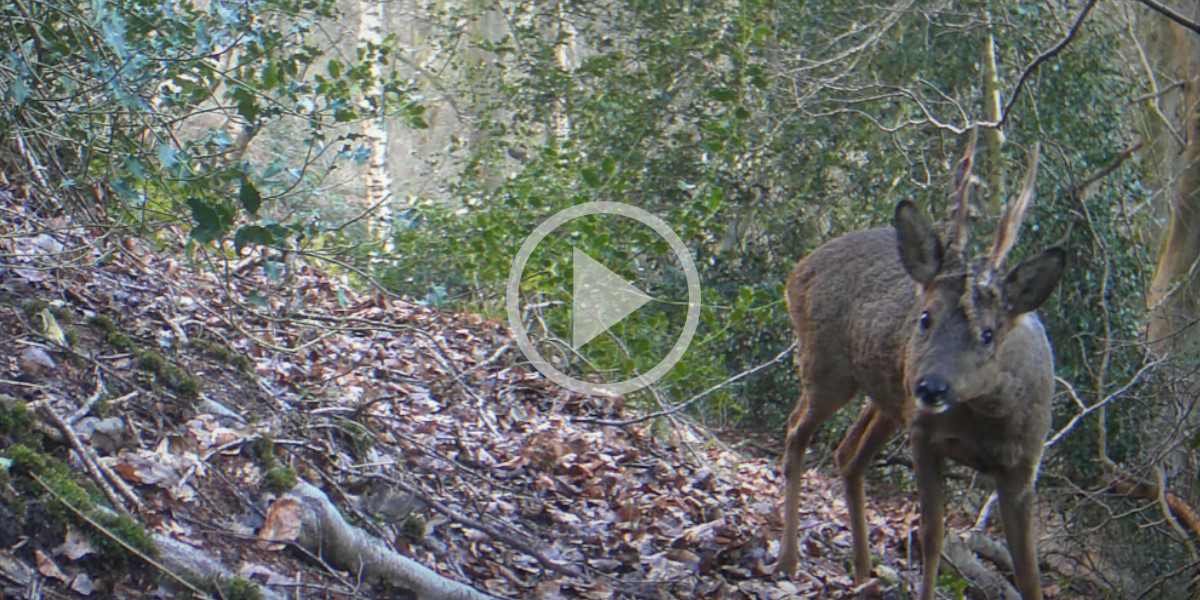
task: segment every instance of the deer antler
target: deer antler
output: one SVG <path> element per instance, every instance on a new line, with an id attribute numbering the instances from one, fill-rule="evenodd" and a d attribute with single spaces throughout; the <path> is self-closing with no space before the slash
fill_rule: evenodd
<path id="1" fill-rule="evenodd" d="M 980 283 L 986 286 L 991 282 L 997 270 L 1001 267 L 1006 256 L 1016 242 L 1017 234 L 1026 212 L 1036 193 L 1036 176 L 1041 144 L 1035 144 L 1022 188 L 1015 201 L 1008 207 L 997 228 L 993 245 L 979 279 Z"/>
<path id="2" fill-rule="evenodd" d="M 969 210 L 969 191 L 971 183 L 978 132 L 977 128 L 973 128 L 964 156 L 959 162 L 954 172 L 954 191 L 950 197 L 952 204 L 952 216 L 954 220 L 953 232 L 948 245 L 947 254 L 951 254 L 950 249 L 965 253 L 968 232 Z"/>

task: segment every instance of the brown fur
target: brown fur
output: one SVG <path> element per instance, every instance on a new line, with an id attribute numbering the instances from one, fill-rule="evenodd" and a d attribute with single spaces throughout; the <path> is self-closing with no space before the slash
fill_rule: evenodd
<path id="1" fill-rule="evenodd" d="M 1045 438 L 1049 430 L 1053 379 L 1053 354 L 1040 322 L 1032 311 L 1046 299 L 1061 275 L 1065 254 L 1054 248 L 1020 265 L 1002 282 L 990 276 L 1005 257 L 992 255 L 969 262 L 954 247 L 966 234 L 955 228 L 944 241 L 908 202 L 897 207 L 896 227 L 852 232 L 825 244 L 795 265 L 786 289 L 791 319 L 801 344 L 798 360 L 803 380 L 803 393 L 789 420 L 784 469 L 786 478 L 785 525 L 779 568 L 790 575 L 797 568 L 797 513 L 804 455 L 814 430 L 860 392 L 872 401 L 836 453 L 844 480 L 854 539 L 855 580 L 862 583 L 871 572 L 863 483 L 866 468 L 880 448 L 901 428 L 909 430 L 922 509 L 921 536 L 925 568 L 920 598 L 931 600 L 943 539 L 945 458 L 953 459 L 992 477 L 998 486 L 1003 526 L 1014 561 L 1018 588 L 1025 600 L 1041 599 L 1033 523 L 1033 488 Z M 930 395 L 921 381 L 945 381 L 945 395 Z M 927 330 L 918 325 L 926 312 L 930 315 Z"/>

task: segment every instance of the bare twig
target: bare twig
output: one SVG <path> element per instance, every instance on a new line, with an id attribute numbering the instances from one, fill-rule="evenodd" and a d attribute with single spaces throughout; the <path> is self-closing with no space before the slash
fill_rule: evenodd
<path id="1" fill-rule="evenodd" d="M 1090 0 L 1080 12 L 1070 30 L 1057 44 L 1039 55 L 1023 70 L 1009 99 L 1005 104 L 999 120 L 994 123 L 980 123 L 980 126 L 987 128 L 999 128 L 1003 126 L 1020 96 L 1026 81 L 1033 72 L 1045 62 L 1063 50 L 1076 36 L 1088 14 L 1096 4 L 1096 0 Z"/>
<path id="2" fill-rule="evenodd" d="M 1130 497 L 1154 501 L 1160 504 L 1169 515 L 1168 520 L 1186 525 L 1192 535 L 1200 537 L 1200 514 L 1191 506 L 1176 494 L 1159 485 L 1123 471 L 1117 471 L 1112 474 L 1116 478 L 1112 488 L 1115 492 Z"/>
<path id="3" fill-rule="evenodd" d="M 1167 357 L 1161 357 L 1143 365 L 1125 385 L 1073 416 L 1045 445 L 1045 449 L 1050 449 L 1072 430 L 1079 421 L 1092 413 L 1104 407 L 1113 400 L 1126 392 L 1138 383 L 1144 374 L 1166 361 Z M 1059 379 L 1060 384 L 1064 381 Z"/>
<path id="4" fill-rule="evenodd" d="M 1120 153 L 1110 162 L 1110 164 L 1085 180 L 1075 188 L 1075 194 L 1080 194 L 1093 184 L 1109 175 L 1118 169 L 1123 163 L 1144 146 L 1144 142 L 1139 140 Z"/>
<path id="5" fill-rule="evenodd" d="M 1188 19 L 1170 8 L 1154 0 L 1138 0 L 1141 4 L 1162 15 L 1174 22 L 1196 33 L 1200 33 L 1200 24 Z"/>
<path id="6" fill-rule="evenodd" d="M 39 413 L 57 429 L 67 440 L 105 495 L 117 510 L 123 513 L 128 513 L 121 496 L 138 511 L 142 510 L 143 506 L 137 495 L 129 488 L 127 484 L 108 468 L 92 456 L 91 449 L 83 444 L 75 434 L 73 430 L 49 404 L 43 402 L 38 408 Z M 120 493 L 120 497 L 113 491 L 114 486 Z"/>
<path id="7" fill-rule="evenodd" d="M 673 407 L 627 420 L 606 420 L 581 417 L 573 419 L 574 422 L 598 424 L 598 425 L 618 427 L 632 425 L 656 418 L 671 415 L 681 411 L 703 398 L 744 378 L 779 362 L 796 348 L 799 342 L 794 340 L 789 346 L 769 361 L 742 372 L 703 391 L 684 402 Z"/>

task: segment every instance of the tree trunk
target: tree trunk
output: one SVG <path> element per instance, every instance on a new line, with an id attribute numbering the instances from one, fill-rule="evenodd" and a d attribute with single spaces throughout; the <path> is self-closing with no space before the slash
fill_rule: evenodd
<path id="1" fill-rule="evenodd" d="M 368 230 L 372 238 L 383 238 L 384 249 L 389 252 L 393 249 L 391 197 L 391 181 L 388 162 L 388 134 L 386 121 L 381 117 L 365 119 L 362 124 L 363 132 L 369 151 L 365 172 L 365 209 L 371 211 L 367 219 Z M 383 3 L 378 0 L 362 0 L 358 36 L 360 45 L 368 47 L 369 81 L 364 87 L 362 100 L 365 110 L 381 110 L 384 101 L 382 87 L 379 83 L 379 67 L 375 56 L 383 40 L 384 20 Z"/>
<path id="2" fill-rule="evenodd" d="M 573 71 L 575 67 L 574 61 L 577 53 L 577 30 L 571 22 L 565 16 L 561 3 L 558 7 L 558 21 L 557 42 L 555 48 L 556 66 L 565 73 Z M 552 133 L 555 139 L 561 143 L 569 139 L 571 128 L 570 118 L 565 98 L 557 98 L 555 102 L 555 109 L 552 115 Z"/>
<path id="3" fill-rule="evenodd" d="M 1167 192 L 1169 220 L 1148 297 L 1149 318 L 1147 331 L 1150 344 L 1156 352 L 1194 358 L 1200 348 L 1200 328 L 1195 324 L 1200 313 L 1197 302 L 1200 280 L 1196 267 L 1200 252 L 1200 120 L 1196 117 L 1200 94 L 1200 39 L 1177 24 L 1152 15 L 1154 35 L 1149 44 L 1156 68 L 1167 73 L 1184 85 L 1183 103 L 1177 110 L 1185 146 L 1182 153 L 1162 152 L 1164 144 L 1158 144 L 1164 160 L 1179 162 L 1165 165 L 1164 172 L 1173 177 L 1163 185 Z M 1165 131 L 1160 133 L 1169 148 L 1172 144 Z M 1194 5 L 1189 12 L 1193 18 L 1200 12 Z"/>
<path id="4" fill-rule="evenodd" d="M 985 206 L 980 207 L 981 212 L 985 212 L 987 218 L 995 218 L 1002 214 L 1004 209 L 1004 162 L 1001 155 L 1002 146 L 1005 141 L 1003 131 L 999 127 L 986 129 L 982 132 L 988 147 L 988 155 L 990 162 L 988 173 L 988 190 L 986 194 L 988 201 Z M 1000 86 L 996 61 L 995 42 L 989 15 L 989 28 L 984 44 L 983 61 L 983 90 L 985 119 L 997 123 L 1001 117 L 1001 105 Z"/>

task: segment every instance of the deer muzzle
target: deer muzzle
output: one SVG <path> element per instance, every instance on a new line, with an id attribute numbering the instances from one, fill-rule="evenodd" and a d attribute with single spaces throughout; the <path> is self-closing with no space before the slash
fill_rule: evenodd
<path id="1" fill-rule="evenodd" d="M 919 378 L 914 389 L 914 395 L 917 399 L 922 410 L 934 414 L 942 413 L 949 408 L 954 400 L 954 395 L 948 380 L 936 374 L 930 374 Z"/>

